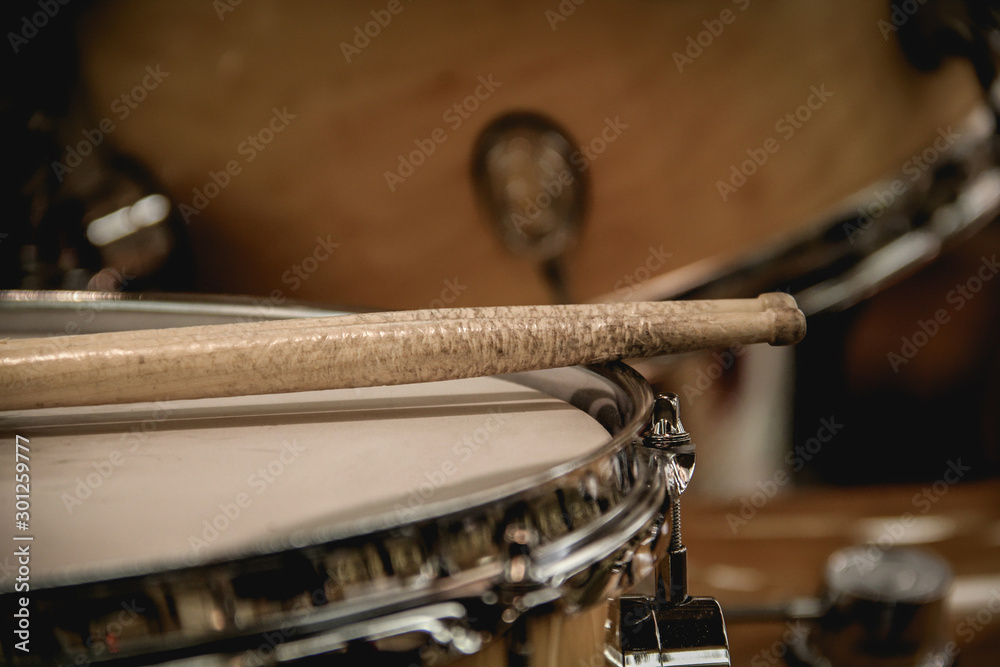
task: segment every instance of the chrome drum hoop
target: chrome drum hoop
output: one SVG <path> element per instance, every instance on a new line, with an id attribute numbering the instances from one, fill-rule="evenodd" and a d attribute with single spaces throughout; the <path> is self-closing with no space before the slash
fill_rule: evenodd
<path id="1" fill-rule="evenodd" d="M 553 378 L 559 371 L 516 374 L 504 378 L 545 392 L 591 413 L 613 436 L 599 451 L 528 478 L 455 502 L 405 513 L 396 512 L 294 534 L 225 559 L 155 571 L 113 573 L 83 581 L 32 581 L 33 635 L 58 646 L 56 654 L 6 652 L 12 665 L 67 663 L 155 664 L 171 660 L 198 659 L 197 664 L 276 664 L 313 655 L 340 652 L 355 640 L 414 650 L 428 662 L 475 652 L 527 615 L 557 611 L 570 613 L 625 591 L 650 571 L 659 550 L 668 491 L 662 461 L 636 442 L 651 418 L 652 392 L 643 379 L 627 365 L 614 363 L 572 371 L 597 379 L 612 392 L 599 399 L 603 410 L 596 416 L 594 399 L 575 396 L 578 387 Z M 136 631 L 117 639 L 114 646 L 84 643 L 89 628 L 101 627 L 124 606 L 137 610 Z M 1 597 L 9 605 L 17 594 L 6 589 Z M 271 646 L 265 657 L 257 648 Z"/>
<path id="2" fill-rule="evenodd" d="M 911 275 L 949 249 L 993 222 L 1000 213 L 1000 153 L 997 110 L 983 105 L 968 114 L 959 124 L 954 143 L 943 150 L 933 149 L 938 158 L 915 178 L 903 165 L 899 172 L 856 192 L 811 225 L 795 231 L 776 236 L 735 257 L 709 259 L 653 278 L 630 294 L 632 300 L 736 298 L 772 291 L 787 291 L 794 296 L 801 310 L 808 316 L 846 309 Z M 893 200 L 887 204 L 872 194 L 888 192 Z M 1000 83 L 993 96 L 1000 100 Z"/>

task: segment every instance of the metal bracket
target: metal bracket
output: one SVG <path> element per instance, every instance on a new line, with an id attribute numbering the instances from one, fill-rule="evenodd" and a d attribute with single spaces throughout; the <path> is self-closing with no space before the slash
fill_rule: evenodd
<path id="1" fill-rule="evenodd" d="M 731 663 L 723 614 L 719 603 L 711 598 L 688 596 L 686 552 L 681 535 L 680 497 L 689 484 L 695 465 L 695 446 L 681 422 L 679 400 L 675 394 L 662 394 L 656 397 L 651 422 L 643 438 L 643 445 L 654 453 L 667 480 L 668 492 L 664 502 L 661 531 L 665 528 L 666 514 L 670 514 L 670 542 L 665 557 L 660 557 L 655 576 L 655 596 L 625 596 L 612 604 L 605 646 L 605 658 L 612 665 L 633 667 L 698 665 L 702 667 L 729 667 Z"/>
<path id="2" fill-rule="evenodd" d="M 725 625 L 720 605 L 715 599 L 704 597 L 689 598 L 685 603 L 663 607 L 645 596 L 625 596 L 620 599 L 610 621 L 605 649 L 605 660 L 617 667 L 649 667 L 653 665 L 675 667 L 693 666 L 708 667 L 730 667 L 731 663 Z"/>

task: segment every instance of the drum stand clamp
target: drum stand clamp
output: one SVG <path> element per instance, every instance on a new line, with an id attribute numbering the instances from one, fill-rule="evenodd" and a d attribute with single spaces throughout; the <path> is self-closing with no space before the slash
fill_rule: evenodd
<path id="1" fill-rule="evenodd" d="M 660 529 L 654 537 L 653 553 L 661 554 L 654 575 L 655 594 L 623 596 L 611 605 L 604 657 L 608 662 L 619 667 L 652 665 L 726 667 L 731 665 L 726 629 L 721 607 L 714 598 L 689 596 L 687 589 L 687 549 L 682 543 L 680 497 L 690 481 L 695 465 L 695 446 L 680 420 L 679 399 L 674 393 L 656 396 L 651 423 L 641 442 L 654 458 L 667 479 L 667 493 Z M 664 552 L 666 514 L 670 515 L 669 541 Z"/>

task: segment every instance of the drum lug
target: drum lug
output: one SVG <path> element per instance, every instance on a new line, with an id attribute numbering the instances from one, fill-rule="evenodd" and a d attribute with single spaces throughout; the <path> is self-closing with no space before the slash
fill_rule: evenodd
<path id="1" fill-rule="evenodd" d="M 678 498 L 686 490 L 695 469 L 695 446 L 689 433 L 685 430 L 680 418 L 680 403 L 677 394 L 666 393 L 657 395 L 653 407 L 650 423 L 642 438 L 642 444 L 651 451 L 663 463 L 668 483 L 668 493 L 671 499 Z"/>
<path id="2" fill-rule="evenodd" d="M 680 604 L 687 600 L 687 551 L 681 540 L 681 521 L 680 498 L 690 482 L 695 466 L 695 446 L 680 419 L 680 407 L 678 395 L 672 394 L 660 394 L 655 399 L 650 425 L 643 437 L 643 445 L 652 452 L 666 477 L 667 492 L 664 502 L 663 515 L 670 514 L 670 534 L 666 557 L 660 557 L 656 572 L 656 599 L 659 604 Z M 662 523 L 659 541 L 664 538 Z M 656 552 L 662 553 L 662 546 Z"/>
<path id="3" fill-rule="evenodd" d="M 605 659 L 618 667 L 645 665 L 694 665 L 719 667 L 731 665 L 725 624 L 720 604 L 712 598 L 689 596 L 687 590 L 687 550 L 681 539 L 680 497 L 690 481 L 695 465 L 694 443 L 680 421 L 679 398 L 674 394 L 661 394 L 656 397 L 651 422 L 641 443 L 653 452 L 667 480 L 667 494 L 664 501 L 662 531 L 665 527 L 666 515 L 671 515 L 669 544 L 665 557 L 661 557 L 655 573 L 655 595 L 651 597 L 634 595 L 622 597 L 611 605 L 605 648 Z M 661 532 L 659 541 L 666 536 Z"/>

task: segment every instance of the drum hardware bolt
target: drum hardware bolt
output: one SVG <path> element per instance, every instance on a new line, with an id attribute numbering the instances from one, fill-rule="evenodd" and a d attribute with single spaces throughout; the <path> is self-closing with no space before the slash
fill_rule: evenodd
<path id="1" fill-rule="evenodd" d="M 669 603 L 674 604 L 681 604 L 687 601 L 689 597 L 687 587 L 687 549 L 682 545 L 681 532 L 681 520 L 680 501 L 677 497 L 671 504 L 672 523 L 670 544 L 668 552 L 669 566 Z M 665 601 L 662 590 L 657 592 L 661 602 Z"/>
<path id="2" fill-rule="evenodd" d="M 659 446 L 688 443 L 692 442 L 690 434 L 686 431 L 680 419 L 680 406 L 679 397 L 672 393 L 663 393 L 657 395 L 654 403 L 649 430 L 646 435 L 647 445 L 652 444 Z"/>
<path id="3" fill-rule="evenodd" d="M 675 499 L 671 504 L 672 524 L 670 547 L 670 551 L 676 551 L 682 549 L 681 524 L 681 516 L 680 503 L 679 499 Z"/>
<path id="4" fill-rule="evenodd" d="M 665 578 L 661 567 L 657 577 L 656 596 L 658 605 L 681 604 L 689 599 L 687 588 L 687 551 L 682 542 L 680 497 L 690 480 L 694 467 L 694 445 L 680 418 L 680 402 L 677 394 L 667 393 L 656 396 L 650 425 L 644 437 L 644 445 L 663 452 L 668 480 L 668 492 L 670 499 L 671 531 L 667 557 L 668 572 Z"/>

